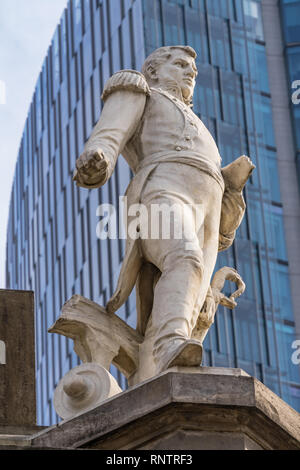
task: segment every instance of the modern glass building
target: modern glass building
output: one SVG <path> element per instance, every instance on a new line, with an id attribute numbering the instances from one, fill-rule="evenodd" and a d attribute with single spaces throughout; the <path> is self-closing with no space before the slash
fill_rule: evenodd
<path id="1" fill-rule="evenodd" d="M 283 214 L 278 178 L 277 154 L 272 123 L 272 113 L 260 0 L 70 0 L 58 26 L 38 79 L 20 147 L 12 193 L 7 238 L 7 288 L 35 290 L 36 319 L 38 423 L 51 424 L 58 420 L 52 405 L 53 391 L 59 380 L 68 370 L 78 364 L 77 356 L 72 352 L 72 342 L 61 336 L 48 334 L 47 330 L 59 315 L 63 303 L 77 292 L 103 305 L 113 292 L 124 253 L 124 240 L 98 240 L 96 234 L 98 204 L 107 202 L 118 205 L 118 197 L 123 194 L 131 177 L 130 171 L 124 159 L 120 156 L 115 172 L 107 184 L 99 190 L 77 189 L 72 179 L 75 162 L 100 115 L 101 105 L 100 95 L 105 82 L 113 72 L 125 68 L 140 69 L 145 58 L 153 49 L 163 45 L 188 44 L 196 49 L 199 73 L 194 101 L 194 110 L 213 134 L 219 146 L 224 166 L 242 154 L 248 154 L 257 166 L 245 192 L 247 212 L 233 247 L 219 256 L 217 268 L 226 265 L 235 267 L 246 281 L 247 289 L 234 312 L 220 306 L 214 324 L 206 338 L 204 364 L 212 366 L 240 367 L 263 382 L 296 409 L 300 410 L 300 387 L 299 368 L 291 359 L 295 328 L 289 281 L 289 266 L 282 220 Z M 117 314 L 135 327 L 135 292 Z M 118 378 L 124 388 L 126 382 L 119 374 Z"/>
<path id="2" fill-rule="evenodd" d="M 281 0 L 282 19 L 285 48 L 285 52 L 290 85 L 292 86 L 294 82 L 298 81 L 297 88 L 298 90 L 300 87 L 300 0 Z M 294 103 L 292 102 L 291 106 L 292 108 L 292 114 L 294 122 L 295 143 L 296 151 L 296 157 L 299 176 L 299 184 L 300 182 L 300 104 Z M 292 92 L 297 90 L 292 88 Z M 298 93 L 298 97 L 300 97 L 300 93 Z"/>
<path id="3" fill-rule="evenodd" d="M 290 160 L 296 171 L 297 178 L 294 178 L 293 189 L 293 194 L 289 191 L 287 195 L 282 198 L 286 200 L 293 199 L 297 200 L 298 210 L 295 204 L 289 204 L 290 221 L 294 219 L 293 223 L 288 222 L 287 233 L 291 232 L 297 234 L 298 242 L 298 246 L 300 235 L 300 207 L 299 202 L 300 186 L 300 0 L 281 0 L 280 4 L 281 10 L 281 19 L 283 34 L 284 56 L 286 67 L 286 73 L 289 90 L 293 97 L 289 102 L 291 123 L 290 125 L 293 136 L 293 143 L 291 143 L 291 153 Z M 290 268 L 293 273 L 291 277 L 291 284 L 295 318 L 296 322 L 296 333 L 298 339 L 300 336 L 300 312 L 299 301 L 300 297 L 297 293 L 300 279 L 300 253 L 296 259 L 290 257 Z M 295 242 L 292 239 L 288 234 L 287 241 L 288 252 L 295 253 Z M 296 251 L 299 253 L 299 247 Z M 291 184 L 291 177 L 289 181 Z"/>
<path id="4" fill-rule="evenodd" d="M 266 55 L 269 78 L 269 85 L 272 98 L 272 106 L 273 126 L 275 137 L 275 143 L 277 151 L 277 164 L 279 172 L 279 178 L 283 208 L 283 223 L 285 230 L 291 292 L 291 297 L 294 313 L 296 336 L 300 339 L 300 293 L 299 289 L 300 281 L 300 214 L 299 157 L 299 121 L 297 117 L 299 109 L 300 81 L 296 79 L 300 56 L 296 53 L 299 42 L 299 1 L 283 0 L 279 2 L 275 0 L 261 0 Z"/>

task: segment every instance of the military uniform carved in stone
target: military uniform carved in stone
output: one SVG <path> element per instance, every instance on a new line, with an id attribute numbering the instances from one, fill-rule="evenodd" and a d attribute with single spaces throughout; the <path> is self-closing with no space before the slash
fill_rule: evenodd
<path id="1" fill-rule="evenodd" d="M 138 238 L 128 237 L 125 256 L 116 290 L 106 307 L 107 311 L 113 313 L 124 303 L 135 285 L 137 289 L 138 332 L 146 336 L 148 326 L 154 334 L 153 353 L 157 374 L 173 365 L 195 366 L 201 364 L 202 344 L 192 335 L 207 297 L 211 294 L 210 284 L 218 252 L 229 247 L 232 243 L 245 211 L 242 189 L 254 167 L 248 157 L 242 156 L 226 168 L 221 169 L 221 157 L 212 135 L 191 108 L 191 104 L 197 72 L 195 61 L 196 53 L 191 47 L 176 46 L 161 48 L 152 53 L 145 62 L 142 73 L 130 70 L 119 71 L 108 80 L 102 96 L 105 103 L 100 118 L 76 164 L 74 179 L 78 185 L 87 188 L 98 188 L 108 180 L 114 169 L 118 156 L 122 153 L 135 175 L 127 190 L 128 205 L 143 204 L 147 209 L 151 226 L 151 208 L 154 204 L 174 207 L 175 217 L 184 218 L 190 237 L 164 239 L 160 232 L 159 240 L 143 234 Z M 200 208 L 201 225 L 197 224 L 196 215 Z"/>

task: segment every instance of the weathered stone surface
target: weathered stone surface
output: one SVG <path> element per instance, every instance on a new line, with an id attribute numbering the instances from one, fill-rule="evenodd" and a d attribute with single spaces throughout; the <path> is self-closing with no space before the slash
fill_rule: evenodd
<path id="1" fill-rule="evenodd" d="M 84 363 L 95 362 L 109 370 L 111 363 L 118 367 L 123 374 L 128 377 L 136 370 L 138 359 L 138 345 L 143 341 L 143 337 L 116 315 L 111 315 L 101 306 L 79 295 L 75 295 L 63 306 L 61 316 L 57 319 L 55 323 L 49 330 L 50 333 L 57 333 L 62 334 L 74 340 L 74 350 Z"/>
<path id="2" fill-rule="evenodd" d="M 0 290 L 0 339 L 5 345 L 5 355 L 2 348 L 2 364 L 0 360 L 0 426 L 18 426 L 35 425 L 36 421 L 36 402 L 35 379 L 35 345 L 34 322 L 34 296 L 33 292 L 9 290 Z"/>
<path id="3" fill-rule="evenodd" d="M 143 450 L 175 450 L 177 449 L 186 450 L 262 450 L 261 446 L 241 432 L 217 432 L 212 431 L 208 432 L 202 431 L 181 429 L 170 433 L 163 437 L 151 441 L 143 446 Z"/>
<path id="4" fill-rule="evenodd" d="M 28 447 L 31 445 L 31 437 L 35 435 L 42 430 L 47 428 L 44 426 L 0 426 L 0 450 L 12 448 L 16 448 L 20 449 Z"/>
<path id="5" fill-rule="evenodd" d="M 165 372 L 154 378 L 131 388 L 88 412 L 41 432 L 38 436 L 32 437 L 32 447 L 51 447 L 92 448 L 109 450 L 132 449 L 225 449 L 300 449 L 300 417 L 298 413 L 257 380 L 238 370 L 224 368 L 224 375 L 221 369 L 200 368 L 201 372 L 196 374 L 196 369 L 177 368 Z"/>

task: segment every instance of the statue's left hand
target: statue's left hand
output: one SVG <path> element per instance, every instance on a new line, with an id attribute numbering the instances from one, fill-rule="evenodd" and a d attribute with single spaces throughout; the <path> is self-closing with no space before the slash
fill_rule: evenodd
<path id="1" fill-rule="evenodd" d="M 212 291 L 217 303 L 218 303 L 231 309 L 235 308 L 238 304 L 234 300 L 242 295 L 245 290 L 245 284 L 241 277 L 235 269 L 227 267 L 223 267 L 216 273 L 212 281 L 211 285 Z M 224 286 L 226 280 L 236 283 L 238 289 L 228 298 L 221 292 Z"/>

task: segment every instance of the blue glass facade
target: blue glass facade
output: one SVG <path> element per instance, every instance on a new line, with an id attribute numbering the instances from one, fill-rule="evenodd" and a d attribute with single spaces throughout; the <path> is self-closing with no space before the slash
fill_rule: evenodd
<path id="1" fill-rule="evenodd" d="M 101 112 L 100 96 L 104 83 L 112 73 L 123 68 L 141 69 L 145 57 L 157 46 L 175 44 L 190 44 L 197 52 L 198 76 L 193 108 L 217 139 L 224 165 L 242 154 L 248 154 L 257 166 L 245 194 L 248 209 L 234 245 L 219 257 L 217 268 L 224 265 L 236 267 L 248 285 L 236 311 L 220 308 L 214 325 L 205 341 L 205 365 L 240 367 L 257 377 L 295 408 L 300 409 L 300 383 L 298 367 L 291 362 L 291 345 L 294 339 L 294 318 L 290 301 L 289 270 L 282 223 L 282 207 L 278 182 L 277 159 L 272 123 L 271 98 L 269 90 L 260 2 L 252 0 L 70 0 L 54 36 L 38 80 L 22 138 L 12 192 L 8 229 L 7 260 L 7 288 L 34 289 L 36 301 L 37 378 L 38 424 L 52 424 L 58 420 L 52 405 L 53 390 L 62 376 L 79 362 L 72 350 L 72 342 L 58 335 L 50 335 L 46 331 L 59 315 L 62 304 L 76 292 L 103 305 L 113 292 L 124 253 L 124 240 L 98 240 L 96 234 L 98 204 L 108 202 L 118 206 L 118 197 L 124 193 L 131 176 L 125 160 L 120 156 L 114 175 L 101 190 L 78 190 L 71 179 L 75 163 Z M 131 325 L 135 327 L 135 296 L 134 291 L 118 314 Z M 125 388 L 125 379 L 114 371 Z"/>
<path id="2" fill-rule="evenodd" d="M 290 296 L 288 266 L 282 217 L 282 207 L 279 187 L 276 149 L 272 121 L 271 97 L 269 87 L 261 7 L 260 1 L 247 0 L 243 1 L 193 1 L 175 0 L 167 2 L 158 0 L 151 2 L 144 0 L 145 48 L 147 56 L 156 47 L 178 43 L 190 44 L 198 52 L 197 65 L 199 71 L 193 109 L 208 127 L 217 140 L 224 166 L 241 154 L 248 154 L 257 166 L 251 181 L 246 187 L 247 214 L 239 231 L 234 246 L 219 256 L 217 268 L 226 265 L 235 266 L 246 281 L 247 290 L 234 313 L 219 307 L 216 321 L 205 342 L 206 355 L 205 360 L 207 365 L 241 367 L 251 374 L 256 376 L 293 406 L 300 407 L 299 372 L 290 359 L 291 344 L 294 336 L 294 321 Z"/>
<path id="3" fill-rule="evenodd" d="M 290 86 L 292 87 L 293 82 L 298 81 L 298 90 L 300 87 L 300 0 L 281 0 L 282 21 L 284 41 L 285 43 L 285 51 L 287 66 L 287 72 Z M 299 179 L 300 183 L 300 104 L 291 103 L 292 113 L 294 123 L 294 129 L 296 153 L 296 157 Z M 291 93 L 296 90 L 291 88 Z M 300 95 L 298 92 L 298 98 Z"/>

